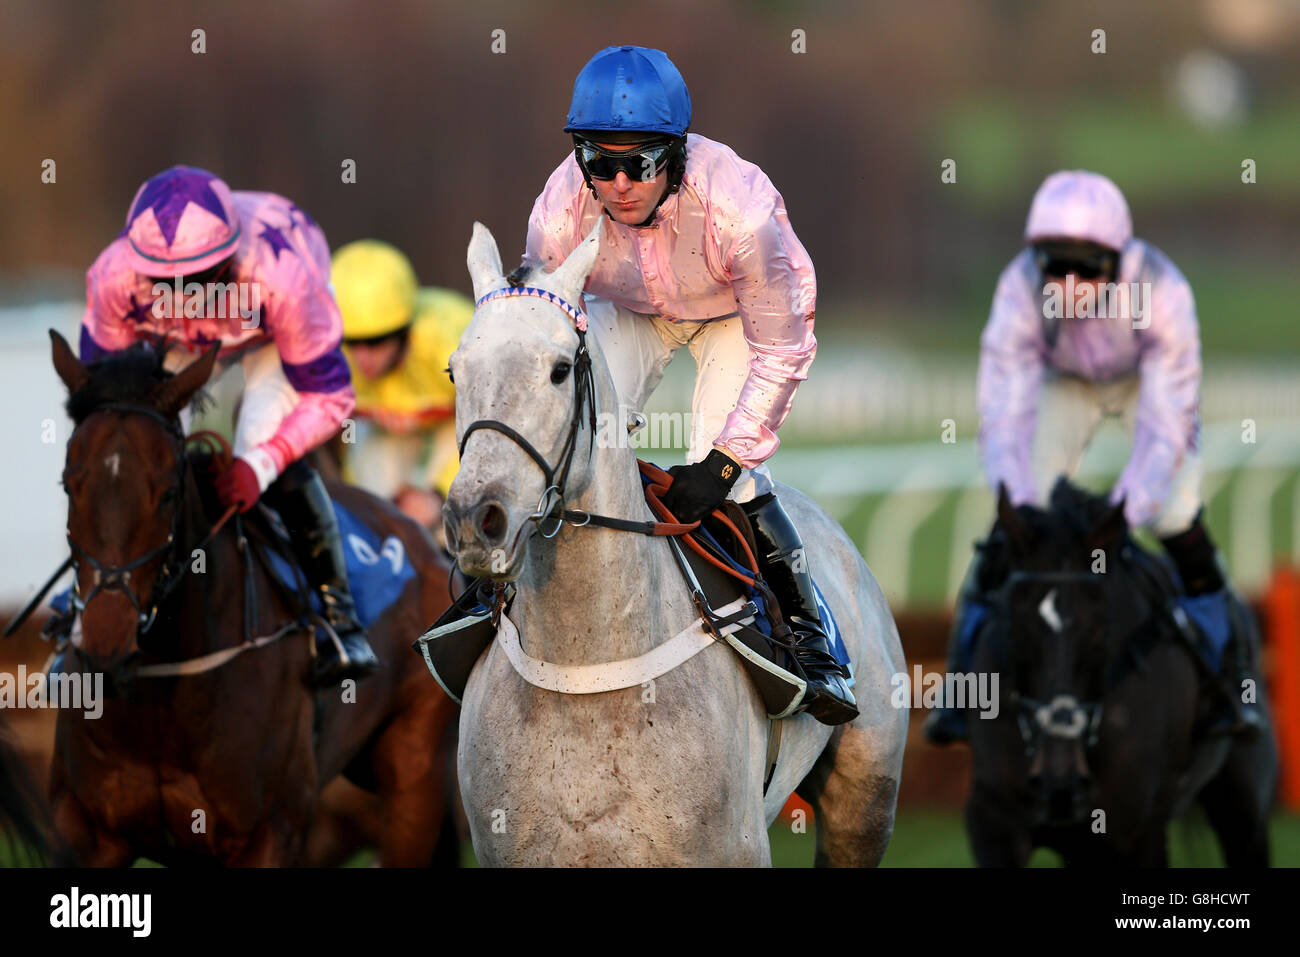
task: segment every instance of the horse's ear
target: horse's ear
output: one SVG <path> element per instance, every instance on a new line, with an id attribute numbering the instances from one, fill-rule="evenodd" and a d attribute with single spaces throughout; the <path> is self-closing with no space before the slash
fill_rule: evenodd
<path id="1" fill-rule="evenodd" d="M 475 222 L 467 256 L 467 264 L 471 277 L 475 301 L 493 289 L 503 286 L 506 281 L 502 271 L 502 264 L 497 244 L 489 229 L 481 223 Z"/>
<path id="2" fill-rule="evenodd" d="M 1034 537 L 1032 528 L 1011 502 L 1004 482 L 998 483 L 997 523 L 1005 532 L 1013 551 L 1022 554 L 1028 550 Z"/>
<path id="3" fill-rule="evenodd" d="M 214 344 L 204 355 L 176 375 L 162 383 L 152 395 L 158 410 L 168 416 L 175 415 L 189 403 L 193 396 L 210 378 L 220 349 L 219 344 Z"/>
<path id="4" fill-rule="evenodd" d="M 63 336 L 54 329 L 49 329 L 51 339 L 53 363 L 56 371 L 68 390 L 69 394 L 77 392 L 89 380 L 90 375 Z"/>
<path id="5" fill-rule="evenodd" d="M 552 284 L 568 294 L 570 298 L 576 299 L 581 292 L 594 265 L 599 251 L 604 219 L 603 215 L 597 219 L 595 225 L 581 243 L 549 277 Z"/>
<path id="6" fill-rule="evenodd" d="M 1125 514 L 1125 500 L 1122 498 L 1100 515 L 1085 537 L 1086 546 L 1090 551 L 1099 548 L 1109 550 L 1119 543 L 1129 528 Z"/>

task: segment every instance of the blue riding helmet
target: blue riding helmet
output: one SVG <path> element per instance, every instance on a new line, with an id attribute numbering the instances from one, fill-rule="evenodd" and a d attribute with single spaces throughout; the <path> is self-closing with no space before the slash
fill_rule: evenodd
<path id="1" fill-rule="evenodd" d="M 659 50 L 636 46 L 611 46 L 600 51 L 587 63 L 577 77 L 564 132 L 585 131 L 629 131 L 657 133 L 678 137 L 685 135 L 691 120 L 691 101 L 686 85 L 679 71 L 666 54 Z"/>

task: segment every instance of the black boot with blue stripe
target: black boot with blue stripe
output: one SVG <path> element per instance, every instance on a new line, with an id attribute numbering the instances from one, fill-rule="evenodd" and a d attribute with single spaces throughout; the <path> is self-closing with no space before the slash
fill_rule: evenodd
<path id="1" fill-rule="evenodd" d="M 1258 674 L 1254 664 L 1253 629 L 1250 611 L 1228 586 L 1220 567 L 1216 549 L 1202 523 L 1200 513 L 1185 532 L 1160 540 L 1182 579 L 1184 593 L 1173 600 L 1174 617 L 1211 672 L 1220 677 L 1222 694 L 1215 696 L 1216 708 L 1207 730 L 1211 734 L 1255 734 L 1265 727 L 1266 722 L 1257 703 Z"/>

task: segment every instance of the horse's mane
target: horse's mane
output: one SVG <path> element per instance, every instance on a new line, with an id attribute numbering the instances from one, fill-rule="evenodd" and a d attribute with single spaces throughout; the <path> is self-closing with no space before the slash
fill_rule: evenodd
<path id="1" fill-rule="evenodd" d="M 1066 546 L 1082 540 L 1096 525 L 1098 521 L 1111 507 L 1107 495 L 1094 493 L 1075 485 L 1062 475 L 1053 488 L 1046 509 L 1024 504 L 1015 510 L 1023 524 L 1028 526 L 1034 540 Z M 988 539 L 978 547 L 983 550 L 988 564 L 985 574 L 992 580 L 1003 581 L 1010 568 L 1011 557 L 1006 547 L 1007 540 L 1000 522 L 996 522 Z M 1126 531 L 1122 539 L 1126 544 L 1132 540 Z"/>
<path id="2" fill-rule="evenodd" d="M 522 264 L 506 277 L 508 284 L 513 287 L 520 287 L 528 285 L 532 275 L 535 271 L 533 267 Z"/>
<path id="3" fill-rule="evenodd" d="M 1104 494 L 1093 493 L 1075 485 L 1062 476 L 1053 488 L 1049 498 L 1049 511 L 1059 524 L 1063 525 L 1073 535 L 1080 536 L 1087 533 L 1110 508 L 1108 497 Z"/>
<path id="4" fill-rule="evenodd" d="M 110 354 L 85 366 L 90 375 L 86 383 L 68 397 L 64 408 L 77 427 L 91 414 L 104 405 L 113 403 L 136 404 L 153 408 L 153 393 L 160 384 L 171 378 L 173 374 L 167 371 L 164 364 L 171 347 L 167 342 L 158 347 L 147 343 L 138 343 L 127 349 Z M 197 411 L 205 408 L 209 397 L 201 390 L 191 400 Z"/>

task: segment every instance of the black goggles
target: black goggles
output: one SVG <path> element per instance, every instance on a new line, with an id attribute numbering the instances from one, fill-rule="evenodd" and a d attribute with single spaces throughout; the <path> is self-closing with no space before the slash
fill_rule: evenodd
<path id="1" fill-rule="evenodd" d="M 621 169 L 633 181 L 648 182 L 656 178 L 669 162 L 675 144 L 660 142 L 641 145 L 625 151 L 611 151 L 587 140 L 576 140 L 575 151 L 578 162 L 592 179 L 613 180 Z"/>
<path id="2" fill-rule="evenodd" d="M 1072 273 L 1082 280 L 1111 279 L 1115 278 L 1118 262 L 1118 255 L 1115 251 L 1101 248 L 1064 247 L 1045 244 L 1033 247 L 1036 266 L 1044 276 L 1063 278 Z"/>

